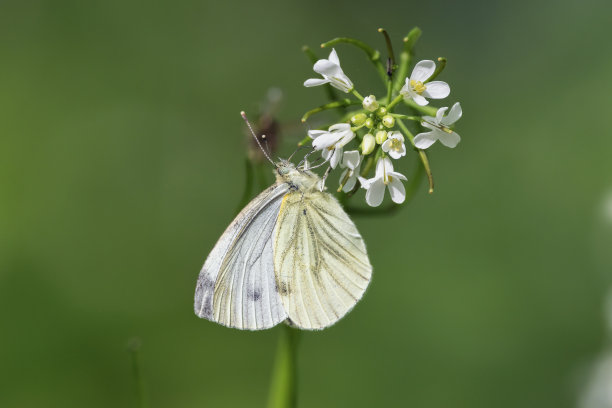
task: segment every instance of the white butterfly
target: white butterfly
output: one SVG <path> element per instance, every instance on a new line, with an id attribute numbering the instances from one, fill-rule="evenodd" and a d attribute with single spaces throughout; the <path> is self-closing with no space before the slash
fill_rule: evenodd
<path id="1" fill-rule="evenodd" d="M 246 206 L 224 232 L 207 258 L 198 278 L 195 294 L 194 308 L 196 315 L 226 326 L 240 329 L 257 330 L 270 328 L 283 321 L 303 329 L 322 329 L 335 323 L 354 307 L 365 291 L 370 281 L 372 270 L 363 240 L 353 223 L 335 198 L 321 189 L 322 181 L 314 172 L 297 168 L 288 161 L 282 161 L 276 165 L 277 182 L 260 194 Z"/>

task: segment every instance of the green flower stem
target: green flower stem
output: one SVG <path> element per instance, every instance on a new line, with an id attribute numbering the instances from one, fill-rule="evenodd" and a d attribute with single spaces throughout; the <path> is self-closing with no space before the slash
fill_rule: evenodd
<path id="1" fill-rule="evenodd" d="M 391 117 L 392 116 L 398 119 L 403 119 L 415 121 L 420 122 L 422 121 L 422 118 L 418 116 L 410 116 L 408 115 L 391 113 Z"/>
<path id="2" fill-rule="evenodd" d="M 423 150 L 419 149 L 414 146 L 414 137 L 400 118 L 396 122 L 401 129 L 408 138 L 417 151 L 419 155 L 429 182 L 429 194 L 433 193 L 434 189 L 434 182 L 433 177 L 427 156 Z"/>
<path id="3" fill-rule="evenodd" d="M 400 60 L 399 65 L 395 79 L 393 89 L 398 91 L 403 85 L 403 80 L 407 77 L 410 64 L 413 54 L 414 56 L 413 49 L 421 34 L 421 30 L 417 27 L 414 27 L 403 40 L 403 48 L 400 54 Z"/>
<path id="4" fill-rule="evenodd" d="M 382 80 L 385 81 L 387 80 L 386 70 L 380 60 L 380 52 L 374 49 L 363 42 L 355 39 L 344 37 L 338 37 L 322 44 L 321 43 L 321 48 L 325 48 L 341 43 L 345 43 L 353 45 L 359 48 L 364 51 L 367 55 L 369 59 L 374 65 Z"/>
<path id="5" fill-rule="evenodd" d="M 437 112 L 438 108 L 427 105 L 426 106 L 422 106 L 417 104 L 411 99 L 407 100 L 404 100 L 405 104 L 416 111 L 424 114 L 427 115 L 435 117 Z"/>
<path id="6" fill-rule="evenodd" d="M 353 94 L 354 95 L 360 100 L 358 101 L 363 101 L 363 99 L 364 99 L 362 95 L 361 96 L 357 90 L 353 88 L 351 91 Z"/>
<path id="7" fill-rule="evenodd" d="M 302 48 L 302 50 L 306 55 L 310 62 L 314 65 L 319 59 L 319 57 L 306 45 L 305 44 Z"/>
<path id="8" fill-rule="evenodd" d="M 387 105 L 387 110 L 390 111 L 403 99 L 403 95 L 400 94 Z"/>
<path id="9" fill-rule="evenodd" d="M 433 80 L 442 72 L 446 65 L 447 60 L 443 57 L 440 57 L 437 59 L 438 63 L 434 72 L 424 83 L 427 83 Z"/>
<path id="10" fill-rule="evenodd" d="M 308 46 L 304 45 L 302 48 L 302 50 L 313 65 L 319 59 L 316 55 Z M 324 86 L 325 91 L 329 100 L 332 101 L 336 101 L 338 100 L 338 96 L 337 94 L 331 86 Z"/>
<path id="11" fill-rule="evenodd" d="M 298 143 L 298 147 L 300 147 L 304 145 L 310 141 L 312 141 L 312 137 L 311 139 L 310 136 L 306 136 L 299 142 Z"/>
<path id="12" fill-rule="evenodd" d="M 387 95 L 386 100 L 387 102 L 391 101 L 393 90 L 393 83 L 390 77 L 387 82 Z"/>
<path id="13" fill-rule="evenodd" d="M 140 349 L 141 343 L 139 338 L 135 338 L 129 340 L 128 346 L 128 350 L 130 354 L 132 363 L 132 369 L 133 375 L 136 385 L 136 390 L 139 408 L 148 408 L 149 404 L 145 390 L 145 386 L 141 371 L 140 358 Z"/>
<path id="14" fill-rule="evenodd" d="M 283 325 L 279 341 L 271 381 L 271 385 L 267 408 L 295 408 L 297 404 L 297 350 L 300 334 L 299 330 L 292 328 L 287 325 Z"/>
<path id="15" fill-rule="evenodd" d="M 331 102 L 313 109 L 305 113 L 300 121 L 305 122 L 311 115 L 327 110 L 337 108 L 345 107 L 353 105 L 361 105 L 361 102 L 348 99 L 344 99 L 332 102 Z"/>
<path id="16" fill-rule="evenodd" d="M 382 33 L 385 39 L 388 55 L 391 61 L 391 63 L 390 72 L 387 72 L 387 77 L 391 77 L 392 74 L 396 63 L 392 45 L 391 40 L 387 32 L 384 28 L 380 28 L 379 27 L 378 32 Z"/>

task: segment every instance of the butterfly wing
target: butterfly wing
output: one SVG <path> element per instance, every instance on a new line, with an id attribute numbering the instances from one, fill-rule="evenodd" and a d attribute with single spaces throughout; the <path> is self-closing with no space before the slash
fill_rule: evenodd
<path id="1" fill-rule="evenodd" d="M 363 240 L 353 223 L 334 197 L 328 193 L 316 191 L 304 194 L 297 191 L 288 193 L 283 200 L 280 210 L 274 238 L 274 263 L 278 289 L 286 312 L 294 325 L 304 329 L 321 329 L 333 324 L 350 311 L 362 296 L 370 281 L 372 270 Z"/>
<path id="2" fill-rule="evenodd" d="M 199 275 L 196 287 L 194 306 L 196 315 L 232 328 L 255 330 L 270 328 L 287 318 L 277 291 L 274 274 L 272 236 L 283 197 L 288 191 L 287 184 L 276 184 L 267 189 L 251 201 L 239 214 L 224 232 L 207 258 Z"/>

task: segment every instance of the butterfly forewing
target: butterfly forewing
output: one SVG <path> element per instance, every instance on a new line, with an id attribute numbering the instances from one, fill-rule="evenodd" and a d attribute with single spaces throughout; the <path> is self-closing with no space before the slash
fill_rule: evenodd
<path id="1" fill-rule="evenodd" d="M 260 194 L 245 207 L 225 231 L 209 255 L 200 273 L 196 288 L 194 308 L 197 315 L 229 327 L 252 330 L 269 328 L 284 320 L 287 316 L 276 288 L 273 260 L 273 243 L 272 238 L 282 200 L 288 189 L 287 184 L 275 184 Z"/>
<path id="2" fill-rule="evenodd" d="M 274 236 L 274 266 L 278 288 L 285 311 L 296 326 L 306 329 L 321 329 L 333 324 L 351 310 L 363 294 L 371 278 L 372 270 L 363 240 L 353 223 L 337 201 L 329 193 L 316 191 L 304 193 L 297 191 L 288 193 L 284 198 L 280 210 Z"/>

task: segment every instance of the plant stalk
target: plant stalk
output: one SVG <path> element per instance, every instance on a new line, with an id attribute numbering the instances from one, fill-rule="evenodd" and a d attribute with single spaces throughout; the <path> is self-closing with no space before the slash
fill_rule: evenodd
<path id="1" fill-rule="evenodd" d="M 300 335 L 300 331 L 285 324 L 284 323 L 280 335 L 271 381 L 271 384 L 267 408 L 295 408 L 297 405 L 297 349 Z"/>

